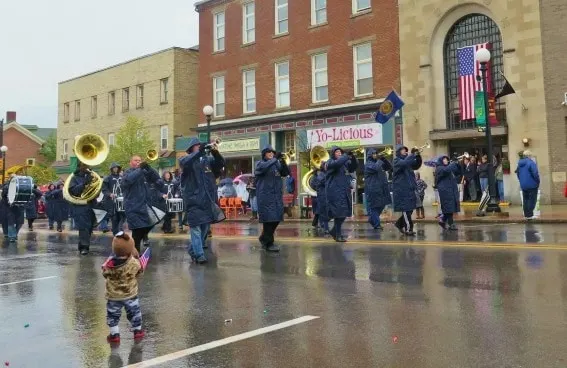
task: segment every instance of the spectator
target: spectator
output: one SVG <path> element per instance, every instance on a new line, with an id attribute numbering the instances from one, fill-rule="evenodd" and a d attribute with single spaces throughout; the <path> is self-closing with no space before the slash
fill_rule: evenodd
<path id="1" fill-rule="evenodd" d="M 537 165 L 533 159 L 531 151 L 527 150 L 523 152 L 523 158 L 519 160 L 516 172 L 522 192 L 523 200 L 523 209 L 525 218 L 529 220 L 534 218 L 534 213 L 540 183 L 540 179 Z"/>

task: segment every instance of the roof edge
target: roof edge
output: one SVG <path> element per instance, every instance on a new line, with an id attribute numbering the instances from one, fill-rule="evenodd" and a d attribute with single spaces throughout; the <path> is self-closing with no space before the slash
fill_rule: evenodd
<path id="1" fill-rule="evenodd" d="M 157 55 L 168 51 L 177 50 L 193 52 L 198 52 L 198 49 L 195 49 L 195 46 L 190 48 L 186 48 L 174 46 L 169 48 L 158 51 L 148 54 L 143 55 L 138 57 L 103 68 L 75 77 L 59 82 L 58 81 L 58 85 L 62 84 L 79 79 L 98 73 L 104 71 L 131 63 L 139 60 Z"/>

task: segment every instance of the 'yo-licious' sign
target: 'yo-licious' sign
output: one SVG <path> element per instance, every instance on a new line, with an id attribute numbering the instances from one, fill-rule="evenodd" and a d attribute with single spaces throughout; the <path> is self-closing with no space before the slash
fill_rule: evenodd
<path id="1" fill-rule="evenodd" d="M 260 150 L 260 138 L 254 138 L 252 139 L 247 139 L 227 141 L 223 141 L 219 147 L 219 151 L 222 153 L 231 152 L 247 151 L 254 150 Z"/>
<path id="2" fill-rule="evenodd" d="M 365 124 L 341 127 L 333 127 L 307 130 L 307 139 L 309 147 L 318 146 L 324 146 L 325 148 L 329 148 L 334 145 L 349 147 L 372 145 L 379 145 L 383 143 L 382 128 L 382 124 L 373 123 Z"/>

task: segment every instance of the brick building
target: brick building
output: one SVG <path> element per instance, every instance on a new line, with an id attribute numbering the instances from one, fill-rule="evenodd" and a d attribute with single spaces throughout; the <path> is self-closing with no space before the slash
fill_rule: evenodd
<path id="1" fill-rule="evenodd" d="M 6 162 L 5 167 L 7 173 L 13 171 L 15 167 L 32 166 L 43 161 L 43 157 L 38 153 L 45 142 L 42 138 L 36 135 L 15 121 L 11 121 L 3 125 L 3 144 L 9 149 L 6 153 Z M 0 162 L 0 170 L 2 164 Z"/>
<path id="2" fill-rule="evenodd" d="M 156 149 L 160 152 L 160 168 L 173 168 L 176 164 L 174 148 L 174 136 L 185 134 L 195 127 L 198 119 L 197 102 L 198 48 L 185 49 L 174 47 L 135 59 L 59 83 L 58 99 L 57 162 L 53 164 L 61 174 L 69 172 L 69 160 L 73 152 L 74 136 L 87 133 L 96 133 L 102 136 L 110 145 L 114 144 L 115 135 L 129 115 L 144 121 L 151 137 L 155 142 Z"/>
<path id="3" fill-rule="evenodd" d="M 223 141 L 221 148 L 227 161 L 226 174 L 231 177 L 252 171 L 256 161 L 260 159 L 260 148 L 269 142 L 279 151 L 286 152 L 292 149 L 297 152 L 296 158 L 307 164 L 308 155 L 302 154 L 312 146 L 337 144 L 347 149 L 363 146 L 377 147 L 394 144 L 395 118 L 382 127 L 374 122 L 373 115 L 386 95 L 393 89 L 399 89 L 399 60 L 397 0 L 292 1 L 206 0 L 195 3 L 199 15 L 199 29 L 200 41 L 199 110 L 206 105 L 213 105 L 215 112 L 211 120 L 212 136 L 219 136 Z M 294 160 L 291 173 L 299 184 L 307 169 Z M 206 130 L 203 115 L 198 130 L 202 139 Z"/>
<path id="4" fill-rule="evenodd" d="M 563 193 L 567 169 L 567 106 L 562 105 L 567 91 L 567 61 L 565 57 L 567 24 L 563 21 L 567 16 L 567 2 L 560 0 L 543 1 L 537 0 L 516 0 L 504 1 L 474 0 L 464 3 L 459 0 L 399 0 L 400 28 L 401 90 L 406 103 L 403 116 L 404 132 L 408 145 L 418 144 L 428 139 L 434 143 L 429 155 L 470 152 L 486 153 L 484 133 L 478 132 L 474 120 L 464 120 L 460 118 L 458 95 L 458 63 L 456 54 L 458 48 L 487 43 L 491 46 L 492 91 L 497 93 L 505 84 L 504 74 L 517 93 L 501 98 L 495 105 L 497 124 L 493 127 L 494 149 L 497 157 L 509 162 L 511 170 L 504 177 L 506 199 L 519 203 L 519 184 L 514 173 L 520 151 L 528 148 L 535 154 L 541 177 L 542 203 L 566 202 Z M 423 175 L 427 181 L 432 182 L 432 170 L 424 170 Z"/>

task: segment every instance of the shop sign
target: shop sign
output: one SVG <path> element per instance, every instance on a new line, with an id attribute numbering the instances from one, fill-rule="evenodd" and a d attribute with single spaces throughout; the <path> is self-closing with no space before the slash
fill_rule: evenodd
<path id="1" fill-rule="evenodd" d="M 334 145 L 339 145 L 349 147 L 372 145 L 379 145 L 383 143 L 382 129 L 382 125 L 377 123 L 365 124 L 340 127 L 333 127 L 308 130 L 307 135 L 308 145 L 311 147 L 319 145 L 328 148 Z"/>
<path id="2" fill-rule="evenodd" d="M 252 139 L 247 139 L 227 141 L 222 141 L 222 142 L 218 150 L 223 153 L 230 152 L 234 152 L 256 150 L 260 150 L 260 138 L 254 138 Z"/>

